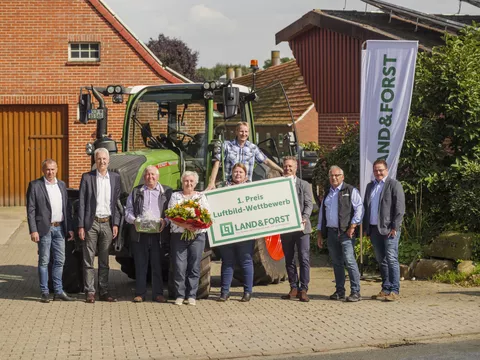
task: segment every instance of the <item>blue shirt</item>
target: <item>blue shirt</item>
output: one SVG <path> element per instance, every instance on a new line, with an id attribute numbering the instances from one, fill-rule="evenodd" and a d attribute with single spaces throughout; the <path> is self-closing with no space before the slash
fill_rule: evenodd
<path id="1" fill-rule="evenodd" d="M 257 146 L 247 140 L 243 146 L 238 145 L 237 139 L 230 141 L 225 141 L 223 144 L 223 148 L 225 161 L 224 166 L 225 177 L 228 181 L 231 177 L 233 167 L 236 163 L 240 163 L 244 164 L 247 170 L 247 180 L 252 181 L 253 170 L 255 162 L 260 163 L 264 163 L 267 158 Z M 221 154 L 216 154 L 215 156 L 216 160 L 221 161 Z"/>
<path id="2" fill-rule="evenodd" d="M 374 180 L 374 183 L 373 188 L 370 194 L 370 225 L 376 225 L 378 224 L 378 220 L 379 202 L 387 176 L 380 181 Z"/>
<path id="3" fill-rule="evenodd" d="M 159 219 L 161 218 L 161 213 L 159 207 L 159 197 L 164 190 L 158 182 L 153 189 L 150 189 L 144 184 L 140 191 L 142 191 L 144 195 L 143 210 L 142 214 L 146 214 L 148 212 L 152 218 Z M 135 219 L 133 208 L 133 197 L 131 192 L 127 200 L 127 203 L 125 215 L 125 219 L 128 223 L 133 224 Z"/>
<path id="4" fill-rule="evenodd" d="M 327 227 L 338 228 L 338 195 L 343 186 L 343 183 L 336 188 L 330 188 L 329 194 L 327 195 L 322 203 L 319 213 L 318 223 L 317 228 L 320 232 L 322 225 L 322 221 L 323 207 L 326 206 L 326 215 Z M 350 224 L 358 224 L 362 221 L 363 215 L 363 209 L 364 211 L 362 200 L 359 192 L 355 187 L 352 192 L 351 199 L 351 203 L 354 209 L 354 214 Z"/>

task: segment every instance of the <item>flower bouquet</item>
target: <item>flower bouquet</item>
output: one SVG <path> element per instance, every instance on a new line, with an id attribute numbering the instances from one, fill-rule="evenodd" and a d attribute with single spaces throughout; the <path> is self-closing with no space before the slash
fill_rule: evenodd
<path id="1" fill-rule="evenodd" d="M 208 228 L 212 225 L 211 216 L 208 210 L 201 207 L 198 199 L 193 199 L 189 200 L 185 200 L 171 208 L 168 209 L 164 212 L 167 218 L 177 223 L 190 225 L 197 230 L 193 231 L 186 229 L 183 233 L 181 239 L 184 240 L 193 240 L 195 237 L 195 231 Z"/>

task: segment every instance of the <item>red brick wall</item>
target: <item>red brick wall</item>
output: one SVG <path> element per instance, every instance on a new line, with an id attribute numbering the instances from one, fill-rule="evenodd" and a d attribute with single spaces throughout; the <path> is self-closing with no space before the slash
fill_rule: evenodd
<path id="1" fill-rule="evenodd" d="M 298 138 L 301 143 L 305 143 L 313 141 L 318 143 L 319 139 L 318 135 L 319 133 L 319 124 L 318 126 L 319 118 L 314 106 L 296 125 L 297 132 Z"/>
<path id="2" fill-rule="evenodd" d="M 360 117 L 360 113 L 336 113 L 332 114 L 318 114 L 318 136 L 320 145 L 325 146 L 329 149 L 336 145 L 340 144 L 340 137 L 338 134 L 338 128 L 343 126 L 345 122 L 352 123 L 359 121 Z"/>
<path id="3" fill-rule="evenodd" d="M 140 84 L 156 84 L 165 82 L 109 24 L 98 13 L 86 0 L 54 0 L 48 1 L 8 0 L 2 2 L 2 9 L 0 13 L 0 36 L 2 47 L 0 54 L 0 104 L 68 104 L 69 187 L 78 187 L 81 174 L 90 168 L 90 160 L 85 153 L 85 144 L 91 140 L 91 134 L 96 132 L 94 122 L 86 126 L 76 121 L 77 112 L 76 105 L 80 86 L 92 85 L 97 86 L 105 86 L 109 84 L 121 84 L 125 86 Z M 90 63 L 76 64 L 68 62 L 68 43 L 74 41 L 100 42 L 101 62 L 94 64 Z M 108 131 L 117 141 L 121 140 L 124 104 L 109 107 L 109 118 Z M 107 105 L 112 103 L 107 99 Z"/>

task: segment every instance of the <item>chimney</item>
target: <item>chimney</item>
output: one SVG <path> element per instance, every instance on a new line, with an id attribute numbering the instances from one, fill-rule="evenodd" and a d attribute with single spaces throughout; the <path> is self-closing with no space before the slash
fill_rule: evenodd
<path id="1" fill-rule="evenodd" d="M 272 50 L 271 53 L 271 65 L 274 66 L 279 65 L 281 63 L 280 58 L 280 51 L 278 50 Z"/>
<path id="2" fill-rule="evenodd" d="M 242 69 L 241 67 L 237 67 L 236 69 L 235 67 L 235 78 L 243 77 L 242 76 Z"/>
<path id="3" fill-rule="evenodd" d="M 235 77 L 235 72 L 233 67 L 228 67 L 227 69 L 226 76 L 227 80 L 233 80 Z"/>

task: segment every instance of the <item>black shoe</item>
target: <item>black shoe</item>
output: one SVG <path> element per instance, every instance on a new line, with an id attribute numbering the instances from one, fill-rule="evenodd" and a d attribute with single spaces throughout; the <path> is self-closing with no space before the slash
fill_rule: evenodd
<path id="1" fill-rule="evenodd" d="M 359 292 L 354 292 L 356 293 L 351 293 L 346 299 L 347 302 L 357 302 L 361 300 L 361 296 Z"/>
<path id="2" fill-rule="evenodd" d="M 219 298 L 216 300 L 219 302 L 224 302 L 228 300 L 230 296 L 228 295 L 230 294 L 221 294 Z"/>
<path id="3" fill-rule="evenodd" d="M 40 302 L 44 303 L 48 303 L 50 302 L 49 295 L 48 293 L 44 293 L 46 294 L 41 294 L 41 297 Z"/>
<path id="4" fill-rule="evenodd" d="M 251 293 L 245 292 L 243 295 L 243 296 L 240 301 L 243 302 L 249 302 L 251 298 Z"/>
<path id="5" fill-rule="evenodd" d="M 53 298 L 54 302 L 56 300 L 70 301 L 74 301 L 75 299 L 71 297 L 70 297 L 64 292 L 63 292 L 59 294 L 54 294 Z"/>
<path id="6" fill-rule="evenodd" d="M 331 299 L 329 300 L 345 300 L 345 293 L 340 293 L 336 291 L 336 292 L 332 294 L 329 298 Z"/>

